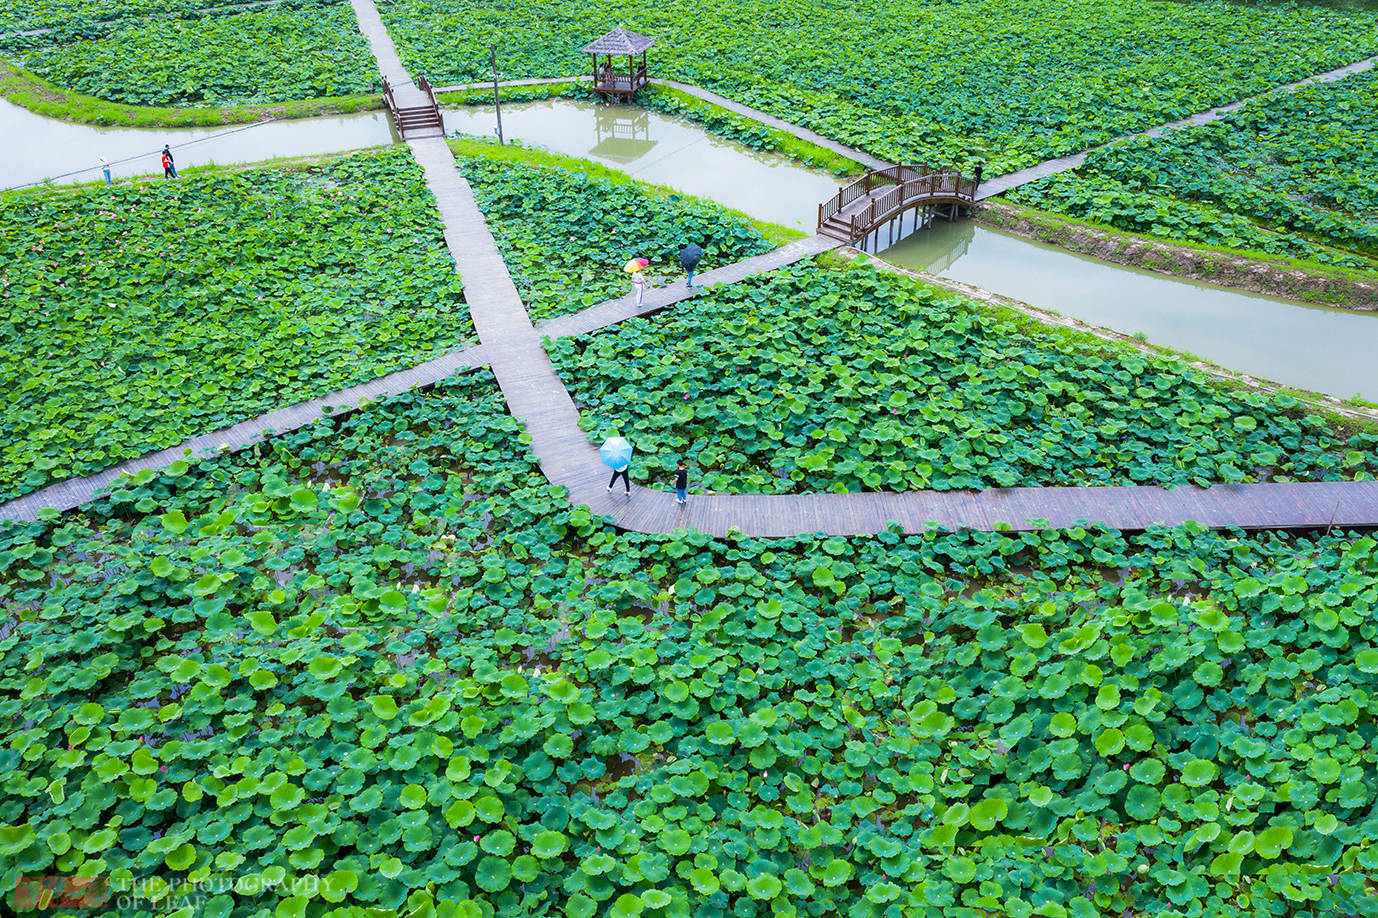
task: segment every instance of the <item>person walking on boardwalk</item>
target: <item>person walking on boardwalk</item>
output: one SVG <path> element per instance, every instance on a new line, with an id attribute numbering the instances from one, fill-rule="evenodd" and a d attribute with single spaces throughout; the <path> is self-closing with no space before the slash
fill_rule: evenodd
<path id="1" fill-rule="evenodd" d="M 164 170 L 165 178 L 169 179 L 179 177 L 175 168 L 174 158 L 169 145 L 165 144 L 161 154 L 161 163 Z"/>
<path id="2" fill-rule="evenodd" d="M 687 504 L 688 473 L 685 460 L 682 458 L 678 460 L 675 476 L 675 484 L 676 502 L 681 505 Z"/>
<path id="3" fill-rule="evenodd" d="M 106 157 L 100 156 L 98 163 L 104 177 L 105 183 L 109 186 L 113 184 L 110 163 Z"/>
<path id="4" fill-rule="evenodd" d="M 612 469 L 612 475 L 606 490 L 610 493 L 620 477 L 623 482 L 626 494 L 630 497 L 630 483 L 629 474 L 630 462 L 633 452 L 632 445 L 625 439 L 621 437 L 609 437 L 599 449 L 600 457 L 604 464 Z"/>
<path id="5" fill-rule="evenodd" d="M 646 281 L 642 270 L 650 264 L 647 258 L 633 258 L 624 266 L 624 270 L 631 275 L 631 281 L 636 297 L 636 305 L 639 309 L 643 304 Z"/>
<path id="6" fill-rule="evenodd" d="M 692 288 L 694 274 L 703 254 L 702 248 L 693 242 L 683 248 L 680 254 L 680 263 L 687 273 L 686 286 Z"/>

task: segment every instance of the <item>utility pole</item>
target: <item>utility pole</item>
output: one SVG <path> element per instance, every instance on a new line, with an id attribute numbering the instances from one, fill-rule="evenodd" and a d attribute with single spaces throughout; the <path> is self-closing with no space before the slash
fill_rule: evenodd
<path id="1" fill-rule="evenodd" d="M 496 131 L 499 144 L 504 146 L 504 140 L 502 126 L 499 87 L 500 75 L 497 68 L 496 59 L 496 45 L 492 44 L 490 54 L 491 72 L 492 74 L 497 124 Z"/>

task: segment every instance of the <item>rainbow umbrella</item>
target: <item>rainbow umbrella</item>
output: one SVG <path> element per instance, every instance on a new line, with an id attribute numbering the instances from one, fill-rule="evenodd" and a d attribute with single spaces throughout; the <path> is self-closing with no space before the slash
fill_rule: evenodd
<path id="1" fill-rule="evenodd" d="M 635 273 L 645 268 L 649 265 L 649 260 L 645 258 L 632 258 L 624 267 L 624 271 L 628 273 Z"/>

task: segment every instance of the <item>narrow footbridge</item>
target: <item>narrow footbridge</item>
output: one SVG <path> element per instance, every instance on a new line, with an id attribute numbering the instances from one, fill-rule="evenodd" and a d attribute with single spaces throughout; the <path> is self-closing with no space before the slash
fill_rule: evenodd
<path id="1" fill-rule="evenodd" d="M 940 171 L 924 165 L 899 165 L 872 171 L 841 189 L 832 199 L 819 205 L 818 232 L 851 244 L 864 239 L 875 229 L 911 210 L 922 209 L 924 219 L 939 213 L 953 219 L 965 208 L 974 206 L 978 182 L 955 171 Z"/>
<path id="2" fill-rule="evenodd" d="M 382 79 L 383 94 L 386 107 L 399 136 L 405 140 L 421 137 L 445 136 L 443 120 L 434 89 L 423 74 L 414 83 L 410 81 L 393 86 L 385 75 Z"/>

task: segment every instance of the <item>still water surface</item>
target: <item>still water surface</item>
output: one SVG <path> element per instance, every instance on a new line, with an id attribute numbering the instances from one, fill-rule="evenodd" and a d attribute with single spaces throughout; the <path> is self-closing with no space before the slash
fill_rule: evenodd
<path id="1" fill-rule="evenodd" d="M 51 179 L 60 182 L 88 182 L 102 179 L 97 163 L 102 155 L 111 162 L 114 178 L 162 173 L 159 157 L 163 144 L 171 144 L 178 169 L 194 165 L 244 163 L 282 157 L 315 155 L 392 143 L 395 138 L 386 114 L 380 111 L 329 117 L 277 121 L 251 125 L 225 125 L 202 128 L 155 128 L 105 127 L 48 119 L 0 99 L 0 165 L 0 182 L 5 187 L 16 187 Z"/>
<path id="2" fill-rule="evenodd" d="M 882 251 L 879 257 L 905 267 L 920 269 L 1129 334 L 1143 332 L 1152 343 L 1198 354 L 1219 365 L 1284 383 L 1346 397 L 1358 394 L 1378 401 L 1378 315 L 1312 306 L 1230 290 L 1109 263 L 963 222 L 939 222 Z"/>
<path id="3" fill-rule="evenodd" d="M 737 142 L 712 135 L 692 123 L 630 105 L 602 105 L 587 101 L 558 99 L 503 107 L 504 137 L 571 156 L 593 160 L 647 182 L 670 186 L 690 194 L 712 200 L 764 220 L 811 233 L 817 225 L 817 205 L 835 194 L 840 180 L 802 167 L 777 155 L 754 151 Z M 492 137 L 497 123 L 491 106 L 445 109 L 446 130 Z"/>

